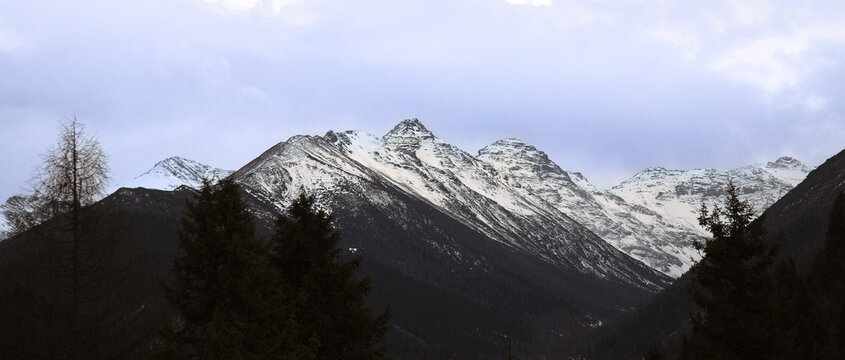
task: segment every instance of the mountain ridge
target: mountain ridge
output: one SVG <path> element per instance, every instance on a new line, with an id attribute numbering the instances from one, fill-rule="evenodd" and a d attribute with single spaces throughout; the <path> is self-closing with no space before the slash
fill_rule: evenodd
<path id="1" fill-rule="evenodd" d="M 180 186 L 184 185 L 194 188 L 198 188 L 202 186 L 202 181 L 207 180 L 212 181 L 224 178 L 234 171 L 215 168 L 210 166 L 196 161 L 184 158 L 177 155 L 169 157 L 158 162 L 150 169 L 130 181 L 119 186 L 128 188 L 141 187 L 164 190 L 174 190 Z"/>
<path id="2" fill-rule="evenodd" d="M 789 156 L 764 164 L 754 164 L 731 170 L 671 170 L 661 167 L 650 167 L 609 189 L 601 189 L 591 184 L 581 173 L 562 169 L 543 151 L 517 138 L 499 139 L 471 154 L 437 137 L 417 119 L 405 119 L 381 136 L 353 130 L 339 132 L 329 131 L 324 135 L 295 135 L 275 145 L 239 170 L 239 174 L 272 158 L 271 153 L 285 153 L 290 157 L 333 162 L 332 166 L 322 165 L 309 169 L 297 166 L 296 161 L 281 162 L 297 172 L 271 180 L 284 186 L 274 188 L 267 184 L 255 184 L 268 202 L 273 196 L 289 199 L 297 192 L 315 192 L 319 198 L 323 192 L 339 190 L 352 179 L 371 181 L 377 178 L 416 196 L 491 237 L 516 246 L 529 236 L 519 235 L 519 217 L 545 217 L 544 221 L 565 224 L 569 227 L 583 227 L 614 247 L 665 274 L 676 277 L 685 272 L 698 256 L 691 243 L 707 235 L 695 220 L 698 204 L 715 199 L 726 182 L 719 180 L 734 175 L 746 182 L 739 187 L 751 189 L 746 196 L 763 193 L 755 204 L 759 207 L 771 203 L 802 179 L 810 168 Z M 685 185 L 678 177 L 703 171 L 716 182 L 695 184 L 709 189 L 700 196 L 682 199 L 681 206 L 666 206 L 667 191 L 652 191 L 658 182 L 667 190 Z M 537 240 L 532 246 L 548 247 Z M 542 233 L 542 226 L 529 226 Z M 544 250 L 546 258 L 555 257 Z M 516 217 L 502 217 L 502 212 Z M 350 161 L 337 161 L 346 156 Z M 198 180 L 188 181 L 196 186 Z"/>
<path id="3" fill-rule="evenodd" d="M 542 207 L 523 198 L 511 196 L 495 179 L 488 176 L 487 170 L 477 159 L 457 148 L 438 139 L 417 121 L 409 120 L 401 123 L 382 137 L 350 131 L 323 136 L 293 137 L 275 146 L 233 174 L 233 178 L 258 198 L 264 199 L 280 210 L 301 192 L 314 194 L 320 204 L 330 209 L 334 207 L 330 198 L 346 194 L 357 194 L 368 202 L 381 204 L 385 202 L 374 184 L 381 183 L 392 185 L 434 206 L 459 221 L 502 243 L 531 252 L 547 261 L 601 277 L 631 282 L 641 287 L 656 290 L 665 284 L 649 281 L 638 274 L 649 269 L 633 262 L 567 216 L 549 207 Z M 585 256 L 595 256 L 590 261 Z"/>

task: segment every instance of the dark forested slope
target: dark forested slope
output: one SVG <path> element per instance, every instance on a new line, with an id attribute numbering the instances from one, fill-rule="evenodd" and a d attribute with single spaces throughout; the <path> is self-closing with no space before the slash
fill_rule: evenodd
<path id="1" fill-rule="evenodd" d="M 816 255 L 823 245 L 832 203 L 840 192 L 845 190 L 845 151 L 841 151 L 811 172 L 804 181 L 766 210 L 762 216 L 769 243 L 777 246 L 779 259 L 793 259 L 800 274 L 808 271 Z M 578 354 L 588 354 L 591 359 L 641 359 L 650 344 L 657 344 L 669 354 L 675 354 L 680 348 L 683 337 L 689 330 L 688 319 L 694 305 L 688 289 L 691 283 L 691 277 L 688 272 L 652 299 L 645 305 L 616 319 L 609 324 L 578 340 L 572 346 L 570 352 Z"/>

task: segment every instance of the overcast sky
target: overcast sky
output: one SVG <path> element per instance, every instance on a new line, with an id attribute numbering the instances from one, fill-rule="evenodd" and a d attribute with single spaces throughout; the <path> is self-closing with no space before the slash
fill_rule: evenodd
<path id="1" fill-rule="evenodd" d="M 448 0 L 403 1 L 349 0 L 254 0 L 0 1 L 0 190 L 2 200 L 21 189 L 56 136 L 60 119 L 76 115 L 100 140 L 111 160 L 112 183 L 124 183 L 167 156 L 179 155 L 225 169 L 237 169 L 277 142 L 297 134 L 323 134 L 328 130 L 358 129 L 382 135 L 403 118 L 416 117 L 441 138 L 471 153 L 502 137 L 518 137 L 544 151 L 565 170 L 580 171 L 595 184 L 607 188 L 652 165 L 684 169 L 704 167 L 729 168 L 789 155 L 816 166 L 845 147 L 845 1 L 680 1 Z"/>

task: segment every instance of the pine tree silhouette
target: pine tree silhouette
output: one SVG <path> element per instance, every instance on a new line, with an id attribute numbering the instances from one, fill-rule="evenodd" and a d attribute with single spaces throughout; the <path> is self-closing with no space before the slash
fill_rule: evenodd
<path id="1" fill-rule="evenodd" d="M 773 347 L 772 352 L 776 359 L 813 359 L 813 349 L 821 330 L 813 311 L 813 304 L 811 300 L 806 282 L 797 275 L 794 263 L 790 260 L 784 260 L 777 264 L 774 274 L 774 289 L 771 299 L 771 312 L 768 317 L 770 321 L 768 332 L 773 340 Z"/>
<path id="2" fill-rule="evenodd" d="M 660 348 L 656 343 L 653 343 L 648 346 L 646 353 L 645 360 L 662 360 L 663 358 Z"/>
<path id="3" fill-rule="evenodd" d="M 693 331 L 692 344 L 692 356 L 697 359 L 743 359 L 770 358 L 771 340 L 767 333 L 768 296 L 771 291 L 771 283 L 768 271 L 773 256 L 763 239 L 764 232 L 762 219 L 752 222 L 753 213 L 749 205 L 738 198 L 738 189 L 729 182 L 723 208 L 716 207 L 709 212 L 703 205 L 699 220 L 700 224 L 709 230 L 713 236 L 711 240 L 695 243 L 696 248 L 704 252 L 705 256 L 694 268 L 693 298 L 700 309 L 691 315 Z"/>
<path id="4" fill-rule="evenodd" d="M 505 356 L 505 360 L 515 360 L 516 358 L 514 354 L 513 353 L 513 341 L 511 337 L 507 335 L 507 343 Z"/>
<path id="5" fill-rule="evenodd" d="M 296 343 L 305 344 L 314 349 L 314 356 L 318 359 L 381 359 L 385 350 L 378 343 L 389 328 L 389 309 L 377 316 L 373 316 L 373 309 L 364 303 L 365 297 L 371 290 L 370 280 L 356 278 L 356 273 L 361 263 L 360 257 L 347 261 L 343 260 L 338 245 L 341 236 L 332 226 L 333 218 L 324 211 L 315 209 L 314 199 L 303 194 L 290 205 L 287 216 L 280 216 L 276 223 L 276 232 L 271 241 L 271 264 L 279 281 L 291 299 L 291 310 L 299 326 Z"/>
<path id="6" fill-rule="evenodd" d="M 840 358 L 845 357 L 845 262 L 842 261 L 845 257 L 845 192 L 840 192 L 836 198 L 829 213 L 829 219 L 824 248 L 817 255 L 809 276 L 811 285 L 814 289 L 813 296 L 817 313 L 824 327 L 824 335 L 817 346 L 826 358 Z"/>
<path id="7" fill-rule="evenodd" d="M 163 358 L 238 359 L 267 358 L 283 358 L 272 354 L 299 354 L 304 356 L 286 358 L 307 358 L 307 349 L 299 349 L 290 341 L 295 337 L 296 323 L 289 318 L 281 288 L 273 284 L 267 264 L 267 250 L 263 243 L 255 237 L 253 220 L 239 194 L 237 185 L 229 180 L 221 180 L 216 187 L 205 182 L 194 203 L 189 203 L 187 213 L 182 222 L 178 242 L 185 254 L 175 260 L 173 285 L 165 286 L 165 296 L 178 312 L 176 324 L 165 329 L 163 347 L 158 355 Z"/>

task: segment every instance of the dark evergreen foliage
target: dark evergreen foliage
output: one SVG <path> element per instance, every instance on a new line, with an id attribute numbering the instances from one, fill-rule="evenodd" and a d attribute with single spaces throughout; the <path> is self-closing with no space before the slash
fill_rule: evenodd
<path id="1" fill-rule="evenodd" d="M 702 246 L 707 256 L 694 270 L 698 286 L 694 288 L 694 298 L 702 310 L 692 315 L 693 332 L 691 358 L 702 359 L 836 359 L 845 356 L 842 315 L 845 308 L 845 268 L 841 260 L 845 254 L 845 195 L 840 194 L 832 206 L 825 245 L 818 254 L 811 271 L 804 277 L 798 276 L 795 264 L 790 260 L 782 260 L 772 269 L 769 265 L 775 249 L 783 240 L 782 234 L 767 252 L 758 240 L 760 232 L 742 214 L 743 205 L 735 200 L 735 189 L 729 188 L 726 205 L 728 222 L 718 221 L 721 215 L 718 209 L 709 214 L 702 213 L 702 223 L 714 233 L 714 239 Z M 716 241 L 724 241 L 721 248 Z M 682 349 L 682 359 L 687 355 Z"/>
<path id="2" fill-rule="evenodd" d="M 165 329 L 161 355 L 170 358 L 232 359 L 283 358 L 308 358 L 308 348 L 295 347 L 291 339 L 295 337 L 296 323 L 288 317 L 282 287 L 274 286 L 267 262 L 265 245 L 255 237 L 253 220 L 239 194 L 237 185 L 228 180 L 223 180 L 215 187 L 206 182 L 193 203 L 189 203 L 187 213 L 182 222 L 178 242 L 185 254 L 175 260 L 172 285 L 165 286 L 165 296 L 175 308 L 179 316 L 174 325 Z M 281 357 L 281 354 L 297 354 L 302 356 Z"/>
<path id="3" fill-rule="evenodd" d="M 816 312 L 826 331 L 821 338 L 822 342 L 819 352 L 830 358 L 845 358 L 845 260 L 845 207 L 845 193 L 840 192 L 836 198 L 831 208 L 824 246 L 817 256 L 809 276 L 814 301 L 816 305 Z"/>
<path id="4" fill-rule="evenodd" d="M 770 339 L 772 350 L 757 354 L 751 354 L 749 358 L 781 359 L 845 359 L 845 261 L 845 197 L 842 193 L 845 175 L 845 151 L 842 151 L 811 172 L 806 179 L 764 212 L 764 216 L 754 222 L 763 222 L 769 235 L 767 241 L 776 250 L 776 266 L 769 266 L 767 274 L 770 291 L 764 293 L 768 301 L 754 301 L 767 305 L 759 310 L 765 313 L 763 334 Z M 696 310 L 692 292 L 686 291 L 695 284 L 693 278 L 698 269 L 694 267 L 643 308 L 635 310 L 599 329 L 586 343 L 591 359 L 640 359 L 649 343 L 659 341 L 665 354 L 670 358 L 687 359 L 703 358 L 693 354 L 689 312 Z M 735 304 L 739 307 L 748 307 L 743 304 Z"/>
<path id="5" fill-rule="evenodd" d="M 515 360 L 516 358 L 513 352 L 513 342 L 512 338 L 508 336 L 507 339 L 507 343 L 504 360 Z"/>
<path id="6" fill-rule="evenodd" d="M 682 340 L 678 358 L 678 360 L 690 360 L 691 358 L 691 347 L 688 336 L 684 336 L 683 340 Z"/>
<path id="7" fill-rule="evenodd" d="M 648 346 L 645 358 L 645 360 L 663 360 L 664 358 L 660 349 L 658 345 L 653 343 Z"/>
<path id="8" fill-rule="evenodd" d="M 737 190 L 733 184 L 729 183 L 723 210 L 717 207 L 708 213 L 704 206 L 698 222 L 712 233 L 712 239 L 702 243 L 696 243 L 696 248 L 704 252 L 705 258 L 695 266 L 693 296 L 700 309 L 691 315 L 693 337 L 692 344 L 694 357 L 700 359 L 738 359 L 767 358 L 771 350 L 771 338 L 767 336 L 768 298 L 772 286 L 767 272 L 771 262 L 772 255 L 763 239 L 762 221 L 751 222 L 753 214 L 749 205 L 738 199 Z"/>
<path id="9" fill-rule="evenodd" d="M 307 197 L 303 194 L 289 207 L 287 216 L 280 216 L 276 223 L 276 233 L 271 240 L 271 264 L 281 285 L 291 297 L 291 312 L 300 326 L 296 337 L 297 344 L 308 344 L 313 348 L 315 357 L 319 359 L 378 359 L 383 357 L 384 350 L 380 345 L 380 341 L 389 328 L 389 310 L 375 317 L 372 308 L 365 303 L 365 297 L 371 290 L 370 279 L 356 279 L 356 273 L 361 263 L 360 257 L 345 262 L 338 247 L 340 235 L 332 226 L 332 217 L 325 212 L 315 208 L 313 197 Z"/>
<path id="10" fill-rule="evenodd" d="M 0 251 L 0 359 L 128 359 L 143 358 L 163 314 L 151 304 L 148 294 L 155 293 L 156 283 L 136 254 L 137 248 L 128 244 L 125 218 L 84 206 L 76 217 L 61 214 L 11 239 L 3 241 Z"/>
<path id="11" fill-rule="evenodd" d="M 813 273 L 819 285 L 824 288 L 829 290 L 837 284 L 845 275 L 845 262 L 843 261 L 845 254 L 845 193 L 840 192 L 833 204 L 829 216 L 829 220 L 823 250 L 819 252 L 813 266 Z"/>
<path id="12" fill-rule="evenodd" d="M 773 358 L 780 359 L 812 359 L 814 346 L 821 331 L 813 312 L 813 307 L 806 284 L 803 280 L 797 276 L 795 266 L 792 261 L 781 261 L 777 266 L 773 275 L 775 287 L 774 292 L 771 297 L 770 322 L 767 334 L 771 337 Z"/>

